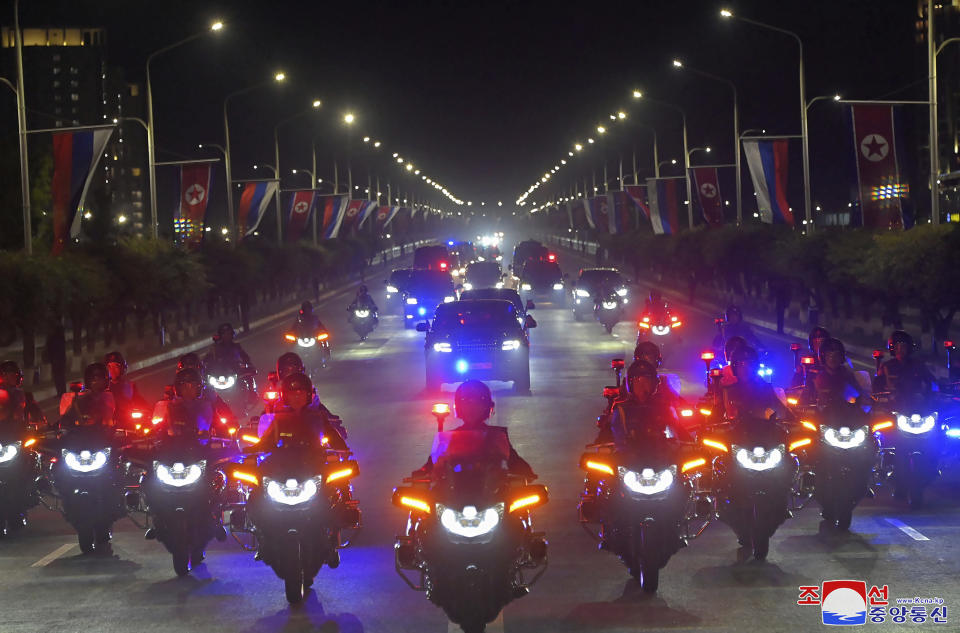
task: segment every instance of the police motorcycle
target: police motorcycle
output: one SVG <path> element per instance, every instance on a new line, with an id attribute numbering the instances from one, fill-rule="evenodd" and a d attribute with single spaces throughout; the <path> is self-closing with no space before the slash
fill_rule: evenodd
<path id="1" fill-rule="evenodd" d="M 241 440 L 251 445 L 246 447 L 243 463 L 233 468 L 229 475 L 230 487 L 239 494 L 240 501 L 229 506 L 232 533 L 249 533 L 254 537 L 257 550 L 257 558 L 267 564 L 284 583 L 286 598 L 291 605 L 301 602 L 324 563 L 333 570 L 340 565 L 339 549 L 350 544 L 342 535 L 343 530 L 359 530 L 361 519 L 358 502 L 353 499 L 351 480 L 359 474 L 359 467 L 349 451 L 337 451 L 330 448 L 327 438 L 308 433 L 281 433 L 275 424 L 276 436 L 260 438 L 250 430 L 242 432 Z M 280 412 L 275 416 L 292 415 Z"/>
<path id="2" fill-rule="evenodd" d="M 350 319 L 353 329 L 360 339 L 362 341 L 366 340 L 369 335 L 374 331 L 378 324 L 378 313 L 374 310 L 367 306 L 358 306 L 353 309 Z"/>
<path id="3" fill-rule="evenodd" d="M 284 339 L 288 345 L 295 346 L 297 354 L 304 358 L 306 367 L 313 367 L 315 361 L 323 368 L 327 367 L 332 357 L 331 338 L 330 332 L 326 329 L 299 322 L 284 334 Z"/>
<path id="4" fill-rule="evenodd" d="M 208 385 L 227 403 L 231 410 L 241 417 L 247 415 L 259 400 L 254 374 L 249 368 L 240 366 L 235 362 L 228 359 L 210 358 L 206 364 L 206 377 Z"/>
<path id="5" fill-rule="evenodd" d="M 604 288 L 597 293 L 594 311 L 595 318 L 604 327 L 609 335 L 617 323 L 623 320 L 625 310 L 622 297 L 618 295 L 616 291 Z"/>
<path id="6" fill-rule="evenodd" d="M 409 513 L 405 533 L 397 538 L 395 546 L 396 571 L 413 590 L 421 591 L 466 633 L 481 633 L 508 603 L 525 595 L 546 569 L 546 542 L 542 533 L 533 530 L 529 511 L 548 502 L 547 488 L 542 485 L 529 485 L 525 480 L 508 474 L 500 464 L 480 457 L 474 452 L 483 441 L 473 431 L 443 432 L 443 421 L 450 412 L 449 405 L 439 404 L 433 407 L 439 430 L 431 456 L 435 465 L 431 477 L 405 478 L 403 486 L 394 489 L 392 503 Z M 524 570 L 536 570 L 536 575 L 527 580 Z"/>
<path id="7" fill-rule="evenodd" d="M 40 503 L 38 488 L 40 469 L 40 457 L 36 450 L 37 440 L 35 432 L 27 429 L 16 429 L 12 426 L 0 425 L 0 538 L 7 536 L 26 525 L 28 511 Z"/>

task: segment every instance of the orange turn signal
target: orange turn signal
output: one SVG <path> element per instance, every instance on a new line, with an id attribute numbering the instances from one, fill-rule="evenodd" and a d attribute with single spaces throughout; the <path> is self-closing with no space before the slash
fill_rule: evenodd
<path id="1" fill-rule="evenodd" d="M 511 503 L 508 509 L 509 513 L 531 506 L 538 504 L 541 500 L 540 494 L 533 494 L 516 500 Z"/>
<path id="2" fill-rule="evenodd" d="M 250 443 L 255 444 L 259 443 L 260 439 L 258 436 L 244 434 L 241 437 L 242 440 Z"/>
<path id="3" fill-rule="evenodd" d="M 641 322 L 638 323 L 638 326 L 645 329 L 649 329 L 650 327 L 650 325 L 646 322 L 641 321 Z"/>
<path id="4" fill-rule="evenodd" d="M 326 482 L 328 483 L 351 476 L 353 473 L 353 468 L 343 468 L 345 469 L 338 470 L 331 473 L 326 477 Z"/>
<path id="5" fill-rule="evenodd" d="M 411 509 L 426 513 L 431 513 L 432 508 L 429 504 L 421 500 L 412 497 L 402 496 L 400 499 L 400 504 Z"/>
<path id="6" fill-rule="evenodd" d="M 259 484 L 258 478 L 254 475 L 240 471 L 233 471 L 233 477 L 238 480 L 243 481 L 255 485 Z"/>
<path id="7" fill-rule="evenodd" d="M 873 425 L 872 430 L 874 432 L 890 428 L 894 426 L 894 422 L 889 420 L 877 423 Z"/>
<path id="8" fill-rule="evenodd" d="M 811 422 L 806 420 L 802 420 L 801 425 L 813 431 L 817 431 L 818 429 L 816 425 Z"/>
<path id="9" fill-rule="evenodd" d="M 35 444 L 37 440 L 35 438 L 31 438 L 27 440 L 26 440 L 23 445 L 25 448 L 29 448 Z"/>
<path id="10" fill-rule="evenodd" d="M 586 469 L 595 470 L 610 475 L 615 475 L 612 467 L 608 465 L 601 462 L 597 462 L 590 460 L 585 463 Z"/>
<path id="11" fill-rule="evenodd" d="M 297 340 L 297 337 L 292 334 L 284 334 L 284 338 L 289 341 L 294 342 Z"/>
<path id="12" fill-rule="evenodd" d="M 318 341 L 322 341 L 328 339 L 330 334 L 326 333 L 322 333 L 316 337 Z"/>
<path id="13" fill-rule="evenodd" d="M 702 415 L 704 416 L 708 416 L 712 415 L 712 410 L 704 408 L 700 408 L 699 410 Z"/>
<path id="14" fill-rule="evenodd" d="M 804 438 L 793 442 L 789 445 L 788 450 L 792 452 L 797 449 L 811 444 L 813 439 L 808 438 Z"/>
<path id="15" fill-rule="evenodd" d="M 700 458 L 686 462 L 682 465 L 681 470 L 683 472 L 697 468 L 706 464 L 706 458 Z"/>
<path id="16" fill-rule="evenodd" d="M 787 397 L 786 400 L 788 404 L 794 406 L 798 404 L 798 399 L 793 397 Z"/>
<path id="17" fill-rule="evenodd" d="M 681 326 L 683 322 L 679 321 L 675 321 L 675 322 L 670 323 L 671 327 L 675 328 Z"/>
<path id="18" fill-rule="evenodd" d="M 705 446 L 709 446 L 725 452 L 730 452 L 727 446 L 721 442 L 707 438 L 703 438 L 702 442 Z"/>

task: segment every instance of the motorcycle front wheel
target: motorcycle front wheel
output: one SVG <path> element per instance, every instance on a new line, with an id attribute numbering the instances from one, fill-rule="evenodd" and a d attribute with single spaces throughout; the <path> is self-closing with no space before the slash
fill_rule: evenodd
<path id="1" fill-rule="evenodd" d="M 642 562 L 637 562 L 630 570 L 631 576 L 638 581 L 643 591 L 647 593 L 656 593 L 659 585 L 659 569 L 652 566 L 644 566 Z"/>
<path id="2" fill-rule="evenodd" d="M 296 550 L 289 553 L 290 558 L 285 566 L 286 572 L 284 576 L 285 593 L 289 604 L 298 604 L 303 600 L 306 590 L 304 579 L 302 560 L 302 554 L 298 543 Z"/>

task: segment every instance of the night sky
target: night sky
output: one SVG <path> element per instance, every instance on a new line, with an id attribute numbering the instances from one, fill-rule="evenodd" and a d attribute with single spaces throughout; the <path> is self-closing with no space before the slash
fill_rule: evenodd
<path id="1" fill-rule="evenodd" d="M 358 116 L 353 145 L 366 134 L 383 140 L 387 149 L 400 152 L 465 200 L 512 203 L 533 181 L 618 108 L 634 107 L 629 92 L 635 87 L 656 98 L 681 104 L 688 110 L 691 146 L 714 145 L 711 162 L 732 162 L 731 102 L 728 87 L 674 71 L 669 62 L 678 55 L 692 66 L 734 80 L 740 91 L 742 128 L 766 128 L 768 132 L 799 133 L 796 45 L 791 38 L 719 18 L 720 3 L 712 1 L 635 1 L 628 3 L 455 2 L 297 2 L 240 0 L 222 3 L 174 0 L 162 2 L 99 1 L 22 2 L 22 25 L 102 25 L 108 29 L 109 63 L 124 67 L 130 80 L 141 81 L 148 53 L 204 28 L 216 17 L 226 22 L 226 30 L 157 59 L 153 67 L 159 160 L 198 156 L 197 142 L 222 142 L 221 102 L 225 93 L 263 80 L 282 67 L 290 83 L 236 99 L 231 106 L 235 177 L 254 176 L 248 167 L 258 160 L 272 162 L 273 123 L 306 107 L 315 95 L 325 102 L 314 129 L 320 140 L 323 179 L 332 178 L 331 158 L 347 144 L 342 115 L 348 108 Z M 805 43 L 808 97 L 839 92 L 850 98 L 925 98 L 925 64 L 914 40 L 915 0 L 817 0 L 806 2 L 743 0 L 729 5 L 736 13 L 796 31 Z M 815 197 L 826 205 L 846 203 L 848 145 L 839 107 L 823 102 L 810 110 Z M 657 126 L 661 139 L 661 158 L 681 158 L 679 120 L 671 111 L 638 105 L 629 118 Z M 280 144 L 285 168 L 309 165 L 310 118 L 283 128 Z M 637 143 L 643 166 L 649 165 L 649 135 L 635 127 L 615 129 L 606 143 L 609 158 Z M 412 180 L 383 158 L 355 157 L 355 180 L 365 180 L 364 165 L 395 182 Z M 596 149 L 589 159 L 599 166 L 601 153 Z M 16 126 L 12 114 L 3 126 Z"/>

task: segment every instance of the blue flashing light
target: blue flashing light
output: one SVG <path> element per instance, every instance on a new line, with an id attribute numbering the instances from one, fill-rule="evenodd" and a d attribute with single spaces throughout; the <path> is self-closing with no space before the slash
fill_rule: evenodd
<path id="1" fill-rule="evenodd" d="M 454 241 L 453 240 L 449 240 L 448 242 L 448 246 L 452 246 L 454 245 Z"/>
<path id="2" fill-rule="evenodd" d="M 761 364 L 758 370 L 758 376 L 765 378 L 770 378 L 773 374 L 773 368 L 767 367 L 763 364 Z"/>
<path id="3" fill-rule="evenodd" d="M 465 374 L 468 370 L 469 366 L 468 361 L 461 359 L 456 362 L 455 368 L 457 372 L 461 374 Z"/>
<path id="4" fill-rule="evenodd" d="M 946 431 L 946 435 L 949 437 L 954 438 L 960 438 L 960 428 L 951 428 Z"/>
<path id="5" fill-rule="evenodd" d="M 420 316 L 424 316 L 426 313 L 426 309 L 425 307 L 422 307 L 418 308 L 418 313 Z"/>

